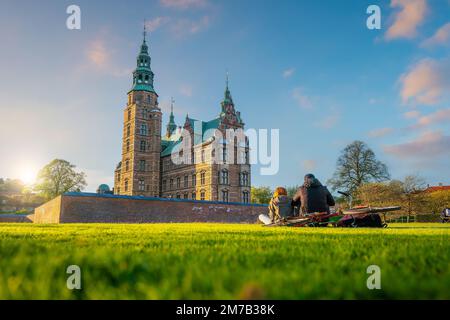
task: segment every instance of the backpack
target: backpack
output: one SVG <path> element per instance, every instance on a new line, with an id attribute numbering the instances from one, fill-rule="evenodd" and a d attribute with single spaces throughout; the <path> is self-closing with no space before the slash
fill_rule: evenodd
<path id="1" fill-rule="evenodd" d="M 342 227 L 353 227 L 358 228 L 362 227 L 369 228 L 383 228 L 387 227 L 387 224 L 383 222 L 379 214 L 367 214 L 365 215 L 357 215 L 359 216 L 346 215 L 340 220 L 337 226 Z"/>

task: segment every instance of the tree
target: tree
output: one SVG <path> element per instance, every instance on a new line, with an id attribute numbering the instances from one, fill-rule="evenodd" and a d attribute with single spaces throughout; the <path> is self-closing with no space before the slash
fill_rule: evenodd
<path id="1" fill-rule="evenodd" d="M 403 183 L 397 180 L 393 180 L 388 182 L 379 182 L 367 183 L 360 186 L 355 193 L 355 202 L 362 205 L 378 206 L 382 206 L 401 205 L 402 201 L 403 189 Z"/>
<path id="2" fill-rule="evenodd" d="M 362 141 L 355 141 L 350 144 L 342 151 L 340 156 L 337 161 L 337 167 L 332 179 L 328 181 L 334 191 L 335 190 L 342 189 L 341 190 L 352 193 L 359 187 L 365 183 L 374 182 L 379 182 L 389 180 L 390 176 L 387 166 L 383 163 L 377 160 L 374 152 Z"/>
<path id="3" fill-rule="evenodd" d="M 47 200 L 52 199 L 64 193 L 83 190 L 87 184 L 85 180 L 86 175 L 82 172 L 75 172 L 75 165 L 74 165 L 65 160 L 55 159 L 41 169 L 38 175 L 36 185 L 34 186 L 34 190 L 42 195 Z"/>
<path id="4" fill-rule="evenodd" d="M 289 197 L 293 198 L 297 191 L 298 191 L 299 187 L 298 185 L 294 186 L 288 187 L 285 189 L 287 189 L 287 193 Z"/>
<path id="5" fill-rule="evenodd" d="M 272 191 L 269 187 L 263 187 L 265 186 L 261 187 L 252 187 L 251 190 L 251 198 L 253 203 L 262 204 L 268 204 L 270 201 L 272 197 L 273 192 Z"/>
<path id="6" fill-rule="evenodd" d="M 427 196 L 424 192 L 425 187 L 425 183 L 424 179 L 416 175 L 411 175 L 406 177 L 402 183 L 403 198 L 404 206 L 407 216 L 407 222 L 409 222 L 411 216 L 414 214 L 420 213 L 420 210 L 423 210 L 426 204 L 426 196 Z"/>
<path id="7" fill-rule="evenodd" d="M 438 190 L 440 191 L 429 192 L 427 195 L 427 210 L 433 214 L 437 214 L 441 213 L 444 209 L 450 207 L 450 190 Z"/>

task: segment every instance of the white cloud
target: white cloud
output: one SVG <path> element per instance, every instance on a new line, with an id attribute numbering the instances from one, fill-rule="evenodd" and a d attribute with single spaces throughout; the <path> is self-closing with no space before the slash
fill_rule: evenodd
<path id="1" fill-rule="evenodd" d="M 211 21 L 210 16 L 206 15 L 196 20 L 185 18 L 181 18 L 179 19 L 167 16 L 160 16 L 146 22 L 146 26 L 148 31 L 153 32 L 159 29 L 164 29 L 168 30 L 171 34 L 178 38 L 182 38 L 189 35 L 193 35 L 201 32 L 205 30 L 209 27 Z"/>
<path id="2" fill-rule="evenodd" d="M 410 39 L 414 38 L 417 34 L 417 29 L 420 24 L 424 21 L 427 10 L 427 0 L 391 0 L 390 6 L 393 8 L 399 8 L 400 10 L 395 15 L 393 24 L 389 27 L 385 36 L 387 40 L 390 40 L 400 38 L 406 38 Z"/>
<path id="3" fill-rule="evenodd" d="M 422 46 L 426 47 L 430 47 L 440 45 L 449 45 L 450 39 L 450 22 L 449 22 L 437 30 L 435 34 L 431 37 L 425 40 L 422 44 Z"/>
<path id="4" fill-rule="evenodd" d="M 174 21 L 170 24 L 170 30 L 175 36 L 179 38 L 184 37 L 188 35 L 193 35 L 203 31 L 207 29 L 210 24 L 210 20 L 209 16 L 204 16 L 198 20 L 182 19 Z"/>
<path id="5" fill-rule="evenodd" d="M 153 32 L 170 22 L 170 18 L 165 16 L 160 16 L 148 21 L 147 20 L 145 24 L 148 31 Z"/>
<path id="6" fill-rule="evenodd" d="M 183 9 L 194 8 L 203 7 L 207 4 L 207 0 L 160 0 L 160 2 L 163 6 L 173 8 L 179 9 Z"/>
<path id="7" fill-rule="evenodd" d="M 383 147 L 385 152 L 401 159 L 419 159 L 432 160 L 436 157 L 450 154 L 450 136 L 443 135 L 442 132 L 431 131 L 423 134 L 416 139 L 402 144 L 392 145 Z"/>
<path id="8" fill-rule="evenodd" d="M 182 85 L 180 88 L 180 93 L 185 96 L 188 97 L 192 97 L 193 93 L 193 88 L 191 86 L 187 85 Z"/>
<path id="9" fill-rule="evenodd" d="M 413 127 L 424 127 L 440 123 L 449 123 L 450 125 L 450 109 L 442 109 L 433 113 L 419 117 L 417 120 L 417 124 Z"/>
<path id="10" fill-rule="evenodd" d="M 332 112 L 332 113 L 325 117 L 321 120 L 315 123 L 315 127 L 316 126 L 323 129 L 330 129 L 334 128 L 339 121 L 341 117 L 339 112 L 335 111 Z"/>
<path id="11" fill-rule="evenodd" d="M 439 102 L 445 92 L 450 92 L 450 59 L 441 60 L 423 59 L 414 65 L 404 74 L 400 77 L 401 89 L 401 95 L 403 103 L 407 103 L 427 105 L 433 105 Z"/>
<path id="12" fill-rule="evenodd" d="M 391 134 L 394 130 L 393 128 L 385 127 L 386 128 L 375 129 L 369 132 L 368 135 L 369 137 L 374 138 L 378 138 Z"/>
<path id="13" fill-rule="evenodd" d="M 414 119 L 420 117 L 421 113 L 419 111 L 414 110 L 412 111 L 406 112 L 402 115 L 407 119 Z"/>
<path id="14" fill-rule="evenodd" d="M 106 48 L 105 43 L 101 40 L 96 40 L 90 43 L 86 53 L 89 61 L 91 63 L 95 66 L 99 68 L 103 68 L 107 66 L 110 62 L 111 56 L 110 58 L 110 54 Z"/>
<path id="15" fill-rule="evenodd" d="M 317 167 L 317 161 L 312 159 L 308 159 L 308 160 L 303 161 L 303 167 L 306 171 L 310 171 L 310 172 L 316 169 Z"/>
<path id="16" fill-rule="evenodd" d="M 110 38 L 109 35 L 104 33 L 88 43 L 88 45 L 85 51 L 85 59 L 79 67 L 77 71 L 92 73 L 90 72 L 95 71 L 118 77 L 122 77 L 131 75 L 132 69 L 130 68 L 120 67 L 114 58 L 115 51 L 112 45 L 108 46 Z"/>
<path id="17" fill-rule="evenodd" d="M 292 92 L 292 97 L 300 108 L 309 109 L 313 107 L 313 105 L 310 97 L 306 95 L 303 93 L 303 89 L 299 87 L 295 88 L 294 88 Z"/>
<path id="18" fill-rule="evenodd" d="M 283 76 L 284 78 L 288 78 L 292 76 L 295 72 L 295 68 L 292 68 L 288 69 L 284 71 L 283 72 Z"/>

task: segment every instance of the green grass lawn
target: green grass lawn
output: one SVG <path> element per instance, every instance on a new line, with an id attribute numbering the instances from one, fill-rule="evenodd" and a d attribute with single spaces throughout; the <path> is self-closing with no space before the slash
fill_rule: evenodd
<path id="1" fill-rule="evenodd" d="M 279 299 L 377 299 L 382 298 L 405 299 L 429 298 L 450 299 L 450 224 L 391 224 L 388 229 L 282 228 L 266 228 L 256 225 L 194 224 L 124 225 L 101 224 L 91 225 L 58 225 L 0 224 L 0 299 L 240 299 L 256 298 Z M 69 291 L 66 287 L 66 268 L 70 265 L 79 265 L 82 272 L 82 290 Z M 381 268 L 381 290 L 367 290 L 367 267 L 374 264 Z"/>

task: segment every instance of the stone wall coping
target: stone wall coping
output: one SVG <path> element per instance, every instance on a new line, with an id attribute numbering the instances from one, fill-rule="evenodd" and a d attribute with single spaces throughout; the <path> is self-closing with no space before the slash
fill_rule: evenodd
<path id="1" fill-rule="evenodd" d="M 118 199 L 141 200 L 146 200 L 174 202 L 181 202 L 202 204 L 209 205 L 207 204 L 213 205 L 211 204 L 218 205 L 232 205 L 254 207 L 268 207 L 268 204 L 250 204 L 234 202 L 209 201 L 195 200 L 190 199 L 164 198 L 155 197 L 135 196 L 118 195 L 104 194 L 92 193 L 78 192 L 70 192 L 62 194 L 63 196 L 76 197 L 94 197 L 101 198 Z"/>

